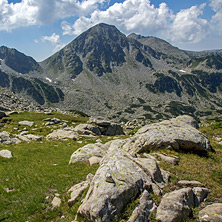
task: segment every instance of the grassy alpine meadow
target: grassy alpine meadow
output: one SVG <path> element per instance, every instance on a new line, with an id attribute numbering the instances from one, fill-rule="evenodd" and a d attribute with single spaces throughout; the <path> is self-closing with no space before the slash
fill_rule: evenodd
<path id="1" fill-rule="evenodd" d="M 44 138 L 39 142 L 25 142 L 15 145 L 0 145 L 0 150 L 7 149 L 11 151 L 14 157 L 10 159 L 0 158 L 0 222 L 25 222 L 60 221 L 69 222 L 74 221 L 81 200 L 87 192 L 86 190 L 77 200 L 73 207 L 69 207 L 67 202 L 70 197 L 67 192 L 70 187 L 84 180 L 89 173 L 94 174 L 100 165 L 95 165 L 91 166 L 87 163 L 77 163 L 68 165 L 70 157 L 75 150 L 89 143 L 95 143 L 99 137 L 83 137 L 76 141 L 72 140 L 58 141 L 49 141 Z M 201 204 L 200 207 L 194 209 L 194 217 L 186 220 L 190 222 L 198 221 L 197 216 L 200 209 L 209 204 L 217 202 L 222 202 L 222 146 L 219 141 L 222 136 L 222 120 L 210 120 L 201 125 L 200 130 L 208 137 L 215 152 L 210 152 L 208 156 L 199 155 L 192 153 L 177 152 L 169 148 L 157 151 L 172 156 L 174 155 L 179 157 L 179 165 L 174 166 L 161 161 L 159 166 L 171 173 L 171 181 L 164 190 L 164 193 L 180 188 L 177 183 L 180 180 L 197 180 L 211 191 L 206 201 Z M 0 132 L 5 131 L 9 132 L 11 136 L 19 133 L 25 128 L 29 133 L 44 136 L 60 126 L 55 125 L 51 126 L 45 126 L 43 119 L 50 118 L 58 118 L 66 122 L 68 126 L 75 126 L 81 123 L 86 123 L 88 118 L 71 114 L 67 115 L 56 113 L 50 116 L 43 113 L 39 113 L 22 112 L 2 118 L 2 123 L 0 128 Z M 135 207 L 139 204 L 139 199 L 131 201 L 122 213 L 118 216 L 118 221 L 127 221 Z M 53 209 L 51 203 L 52 200 L 57 193 L 62 201 L 61 206 Z M 23 120 L 34 121 L 33 127 L 22 126 L 18 123 Z M 158 196 L 151 194 L 154 201 L 158 205 L 162 199 Z M 113 139 L 112 137 L 100 137 L 103 143 Z M 155 214 L 150 214 L 150 222 L 155 222 Z M 78 215 L 78 222 L 86 221 Z M 136 132 L 132 131 L 128 136 L 133 135 Z M 126 138 L 127 136 L 123 136 L 119 138 Z"/>

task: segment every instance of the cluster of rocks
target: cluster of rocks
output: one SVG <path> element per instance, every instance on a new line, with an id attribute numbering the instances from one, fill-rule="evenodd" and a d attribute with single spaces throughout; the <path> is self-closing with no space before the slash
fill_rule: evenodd
<path id="1" fill-rule="evenodd" d="M 197 181 L 180 181 L 179 185 L 177 189 L 163 196 L 158 208 L 150 196 L 150 192 L 158 195 L 162 195 L 163 189 L 169 181 L 170 173 L 159 168 L 156 157 L 171 164 L 178 164 L 178 158 L 156 153 L 143 155 L 142 159 L 140 153 L 154 148 L 156 149 L 170 146 L 174 149 L 184 151 L 184 150 L 208 152 L 212 150 L 208 139 L 200 132 L 196 129 L 197 123 L 192 117 L 186 116 L 180 117 L 143 127 L 132 138 L 111 141 L 105 144 L 98 143 L 85 145 L 73 153 L 70 159 L 70 164 L 79 161 L 89 161 L 93 157 L 99 158 L 99 167 L 91 182 L 85 181 L 74 186 L 69 204 L 71 206 L 82 191 L 90 187 L 77 212 L 89 221 L 113 221 L 129 202 L 141 195 L 139 204 L 128 221 L 133 222 L 144 221 L 148 221 L 148 217 L 151 212 L 156 212 L 156 219 L 163 222 L 168 222 L 181 221 L 188 217 L 192 214 L 192 209 L 198 206 L 207 197 L 209 190 L 205 188 Z M 186 186 L 192 185 L 191 188 Z"/>

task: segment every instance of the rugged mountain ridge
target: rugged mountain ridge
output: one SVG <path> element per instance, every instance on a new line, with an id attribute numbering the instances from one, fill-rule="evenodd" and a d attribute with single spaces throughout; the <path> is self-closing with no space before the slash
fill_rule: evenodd
<path id="1" fill-rule="evenodd" d="M 0 87 L 7 89 L 12 92 L 28 98 L 35 101 L 40 105 L 43 105 L 49 103 L 58 103 L 64 99 L 64 94 L 59 88 L 46 83 L 40 79 L 33 76 L 37 73 L 42 73 L 43 71 L 40 65 L 31 57 L 27 56 L 24 54 L 19 52 L 15 49 L 10 49 L 4 46 L 0 47 Z"/>
<path id="2" fill-rule="evenodd" d="M 213 114 L 220 114 L 222 107 L 222 59 L 220 50 L 204 53 L 190 52 L 178 49 L 165 41 L 154 37 L 144 37 L 136 34 L 132 34 L 127 37 L 114 26 L 107 25 L 102 23 L 95 26 L 83 33 L 61 50 L 39 64 L 40 68 L 36 70 L 29 72 L 28 77 L 35 77 L 34 82 L 41 81 L 45 84 L 52 84 L 54 88 L 61 88 L 64 95 L 64 101 L 59 100 L 58 106 L 71 110 L 74 109 L 80 110 L 94 116 L 105 116 L 111 119 L 121 120 L 125 122 L 134 118 L 143 120 L 150 119 L 163 119 L 182 114 L 188 114 L 198 117 Z M 49 98 L 55 98 L 51 94 Z"/>

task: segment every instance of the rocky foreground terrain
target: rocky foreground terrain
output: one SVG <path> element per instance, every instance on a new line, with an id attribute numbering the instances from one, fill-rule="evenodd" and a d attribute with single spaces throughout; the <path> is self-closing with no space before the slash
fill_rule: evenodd
<path id="1" fill-rule="evenodd" d="M 138 130 L 128 131 L 128 135 L 124 135 L 127 131 L 124 127 L 103 119 L 88 118 L 72 115 L 65 115 L 53 113 L 36 113 L 34 118 L 32 113 L 1 112 L 0 145 L 1 165 L 3 172 L 0 194 L 2 197 L 0 221 L 18 221 L 22 211 L 25 220 L 32 221 L 89 221 L 127 221 L 131 222 L 158 221 L 166 222 L 183 221 L 213 221 L 217 222 L 222 220 L 222 213 L 221 158 L 222 154 L 221 150 L 222 134 L 220 126 L 221 122 L 206 122 L 201 129 L 205 130 L 212 125 L 213 132 L 206 130 L 205 134 L 198 130 L 199 125 L 197 121 L 191 117 L 186 115 L 156 123 L 143 126 Z M 22 189 L 27 185 L 32 192 Z M 24 208 L 19 208 L 20 203 L 27 208 L 25 213 Z M 38 189 L 37 198 L 33 189 Z M 25 173 L 30 170 L 33 177 Z M 210 141 L 206 136 L 206 131 L 210 137 Z M 13 202 L 19 201 L 16 207 Z M 36 157 L 44 153 L 41 158 Z M 48 169 L 47 173 L 41 169 Z M 22 164 L 18 165 L 21 158 Z M 66 181 L 70 176 L 70 182 Z M 11 212 L 7 211 L 9 206 Z M 30 164 L 31 160 L 34 168 Z M 67 172 L 62 171 L 67 168 Z M 61 162 L 64 157 L 65 161 Z"/>

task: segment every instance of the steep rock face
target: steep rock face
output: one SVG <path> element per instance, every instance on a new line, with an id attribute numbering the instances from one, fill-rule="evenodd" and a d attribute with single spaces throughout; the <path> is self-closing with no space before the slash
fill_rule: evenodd
<path id="1" fill-rule="evenodd" d="M 22 53 L 19 52 L 15 49 L 10 49 L 4 46 L 1 46 L 0 49 L 0 59 L 4 60 L 5 64 L 9 67 L 17 72 L 24 74 L 28 73 L 35 70 L 40 71 L 42 70 L 39 64 L 31 57 L 27 56 Z"/>
<path id="2" fill-rule="evenodd" d="M 15 93 L 25 95 L 36 102 L 41 105 L 43 105 L 48 102 L 53 103 L 57 103 L 64 100 L 64 94 L 61 89 L 48 84 L 36 78 L 26 78 L 22 76 L 12 75 L 4 72 L 0 70 L 0 87 L 5 88 Z"/>

